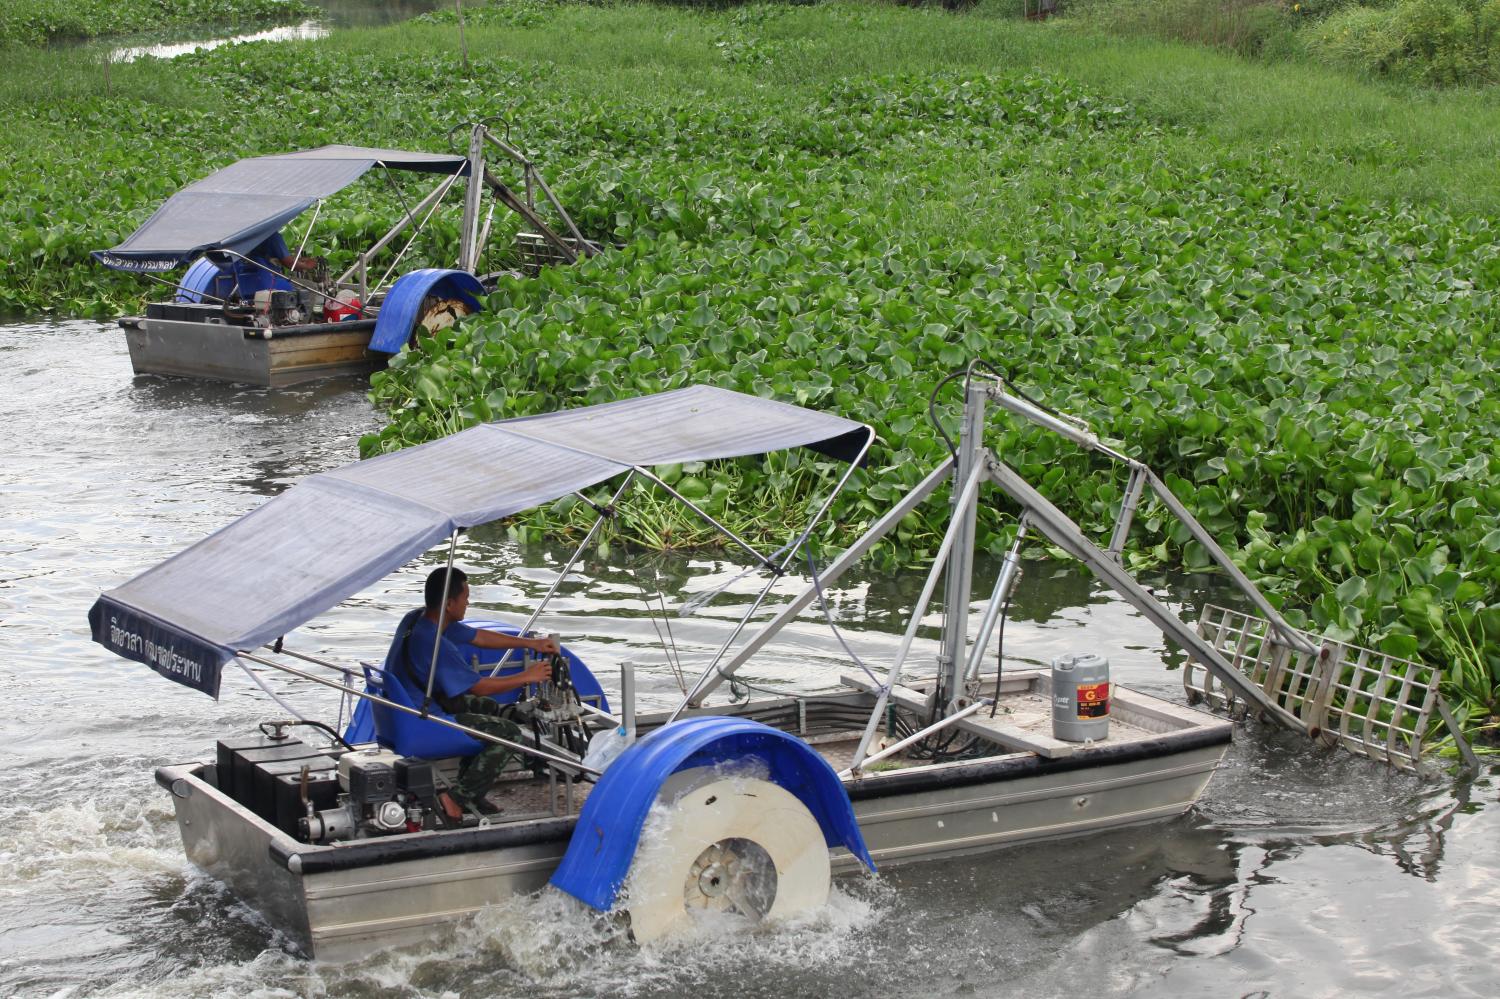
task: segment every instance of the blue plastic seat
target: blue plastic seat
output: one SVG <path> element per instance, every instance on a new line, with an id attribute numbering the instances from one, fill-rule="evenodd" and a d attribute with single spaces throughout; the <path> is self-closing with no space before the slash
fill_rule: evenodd
<path id="1" fill-rule="evenodd" d="M 485 743 L 447 726 L 362 699 L 358 708 L 369 708 L 376 742 L 401 756 L 431 759 L 473 755 L 481 750 Z M 401 677 L 388 674 L 378 666 L 364 664 L 367 690 L 400 705 L 420 710 L 422 695 L 410 689 Z M 428 716 L 452 722 L 453 718 L 434 703 L 429 708 Z M 355 719 L 351 722 L 350 731 L 354 732 L 360 721 L 357 709 Z"/>

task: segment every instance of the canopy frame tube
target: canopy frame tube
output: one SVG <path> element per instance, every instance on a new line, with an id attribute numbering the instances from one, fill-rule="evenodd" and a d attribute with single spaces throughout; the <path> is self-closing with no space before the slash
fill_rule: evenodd
<path id="1" fill-rule="evenodd" d="M 431 704 L 436 672 L 436 666 L 442 641 L 442 634 L 445 624 L 446 607 L 450 597 L 453 569 L 459 533 L 456 529 L 451 534 L 441 602 L 439 607 L 433 646 L 421 712 L 421 717 L 428 718 Z"/>
<path id="2" fill-rule="evenodd" d="M 855 471 L 862 465 L 876 436 L 871 432 L 867 436 L 857 455 L 848 464 L 846 470 L 796 538 L 782 549 L 786 553 L 779 564 L 767 559 L 762 560 L 771 570 L 771 574 L 755 599 L 717 651 L 694 686 L 696 690 L 707 676 L 712 676 L 719 668 L 719 663 L 743 631 L 769 594 L 777 579 L 784 575 L 787 567 L 796 557 L 801 547 L 847 484 Z M 667 725 L 676 720 L 692 703 L 692 692 L 688 691 L 667 720 Z M 683 498 L 683 503 L 691 503 Z"/>
<path id="3" fill-rule="evenodd" d="M 830 564 L 819 576 L 819 582 L 825 586 L 835 581 L 927 498 L 944 482 L 950 478 L 954 463 L 950 457 L 945 459 Z M 819 584 L 815 582 L 782 608 L 775 617 L 763 627 L 722 667 L 705 671 L 690 690 L 687 699 L 690 706 L 699 708 L 705 698 L 726 680 L 731 679 L 740 667 L 762 648 L 784 627 L 817 598 Z"/>
<path id="4" fill-rule="evenodd" d="M 520 629 L 519 634 L 524 637 L 539 618 L 566 578 L 606 520 L 613 516 L 615 506 L 634 480 L 635 473 L 632 469 L 625 474 L 625 479 L 615 491 L 608 505 L 599 511 L 593 523 L 541 600 Z M 493 678 L 509 660 L 513 649 L 506 649 L 489 674 Z"/>
<path id="5" fill-rule="evenodd" d="M 359 256 L 354 263 L 337 278 L 336 283 L 343 284 L 352 280 L 355 275 L 367 272 L 369 262 L 411 224 L 417 224 L 419 230 L 431 218 L 431 211 L 459 179 L 465 175 L 461 169 L 446 176 L 415 206 L 384 235 Z M 424 211 L 429 214 L 417 223 L 416 216 Z M 362 298 L 367 292 L 362 279 L 360 290 Z"/>

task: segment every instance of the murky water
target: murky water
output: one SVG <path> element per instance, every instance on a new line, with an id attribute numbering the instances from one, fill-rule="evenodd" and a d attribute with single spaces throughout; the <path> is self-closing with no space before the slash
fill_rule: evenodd
<path id="1" fill-rule="evenodd" d="M 640 952 L 608 925 L 555 896 L 509 900 L 419 951 L 383 954 L 356 966 L 321 966 L 287 955 L 274 929 L 184 862 L 168 802 L 151 779 L 154 766 L 206 756 L 217 737 L 279 714 L 243 675 L 229 671 L 218 703 L 108 655 L 88 641 L 85 613 L 96 595 L 258 504 L 303 475 L 353 459 L 358 435 L 379 425 L 356 379 L 278 392 L 132 376 L 120 333 L 109 324 L 75 323 L 0 326 L 0 692 L 0 747 L 0 996 L 695 996 L 1085 995 L 1492 996 L 1499 992 L 1500 822 L 1493 770 L 1474 782 L 1396 776 L 1363 760 L 1311 752 L 1285 735 L 1243 730 L 1198 810 L 1180 820 L 1067 842 L 1013 849 L 967 861 L 923 863 L 841 883 L 832 905 L 803 926 L 767 932 L 709 926 L 700 937 Z M 720 559 L 630 558 L 619 552 L 567 582 L 543 626 L 564 633 L 607 681 L 625 660 L 637 663 L 645 707 L 670 705 L 680 689 L 646 604 L 658 591 L 700 593 L 734 577 L 740 566 Z M 1175 698 L 1180 688 L 1159 636 L 1127 608 L 1061 565 L 1031 566 L 1006 635 L 1012 653 L 1039 662 L 1064 649 L 1110 648 L 1117 679 Z M 515 548 L 494 531 L 465 540 L 459 562 L 476 571 L 474 607 L 517 622 L 554 579 L 564 554 L 546 547 Z M 346 660 L 380 655 L 398 611 L 414 603 L 425 564 L 404 571 L 288 639 L 301 649 Z M 887 662 L 918 583 L 875 575 L 841 582 L 835 601 L 858 654 Z M 845 667 L 820 623 L 809 618 L 754 665 L 753 680 L 792 691 L 826 688 Z M 748 578 L 692 618 L 671 617 L 671 638 L 689 673 L 717 646 L 755 584 Z M 274 675 L 265 680 L 306 711 L 336 712 L 323 691 Z M 1162 583 L 1172 602 L 1190 606 L 1201 597 L 1192 580 Z"/>
<path id="2" fill-rule="evenodd" d="M 400 22 L 435 9 L 443 0 L 309 0 L 323 9 L 321 15 L 301 22 L 257 31 L 220 34 L 188 32 L 192 37 L 183 38 L 180 33 L 169 37 L 148 36 L 131 40 L 129 44 L 112 46 L 108 59 L 114 62 L 128 62 L 144 57 L 169 59 L 201 49 L 213 49 L 226 44 L 260 41 L 283 41 L 321 38 L 337 28 L 352 27 L 376 27 Z"/>

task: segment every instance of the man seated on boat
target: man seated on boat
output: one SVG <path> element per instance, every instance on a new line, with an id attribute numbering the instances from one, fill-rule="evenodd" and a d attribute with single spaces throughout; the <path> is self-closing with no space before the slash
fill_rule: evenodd
<path id="1" fill-rule="evenodd" d="M 433 700 L 460 724 L 515 742 L 521 735 L 519 727 L 505 715 L 511 706 L 498 703 L 493 697 L 552 679 L 551 662 L 539 662 L 515 674 L 492 677 L 476 673 L 460 652 L 457 644 L 470 644 L 479 648 L 529 650 L 546 656 L 561 652 L 553 638 L 528 638 L 473 628 L 461 623 L 468 609 L 469 591 L 467 574 L 455 568 L 447 585 L 448 600 L 444 602 L 446 568 L 432 571 L 424 582 L 424 606 L 408 613 L 401 621 L 386 660 L 386 670 L 399 671 L 419 695 L 426 691 L 435 643 L 437 647 Z M 506 747 L 487 742 L 482 750 L 462 761 L 454 789 L 439 796 L 447 818 L 458 821 L 467 807 L 484 810 L 484 797 L 513 755 Z M 442 635 L 438 636 L 438 621 L 442 621 Z"/>
<path id="2" fill-rule="evenodd" d="M 232 262 L 232 269 L 239 295 L 242 300 L 252 299 L 256 292 L 264 290 L 291 290 L 292 286 L 282 275 L 287 272 L 305 272 L 315 270 L 319 264 L 315 258 L 293 254 L 279 230 L 257 245 L 241 258 L 236 256 Z"/>

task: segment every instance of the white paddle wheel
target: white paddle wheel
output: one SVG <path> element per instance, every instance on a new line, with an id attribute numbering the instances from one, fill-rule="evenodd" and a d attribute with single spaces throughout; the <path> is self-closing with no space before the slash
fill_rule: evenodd
<path id="1" fill-rule="evenodd" d="M 630 918 L 632 934 L 639 944 L 690 928 L 706 913 L 734 914 L 752 921 L 788 919 L 826 905 L 831 879 L 829 853 L 822 830 L 805 805 L 783 787 L 750 775 L 725 775 L 712 768 L 694 768 L 674 775 L 664 784 L 641 835 L 621 901 Z"/>

